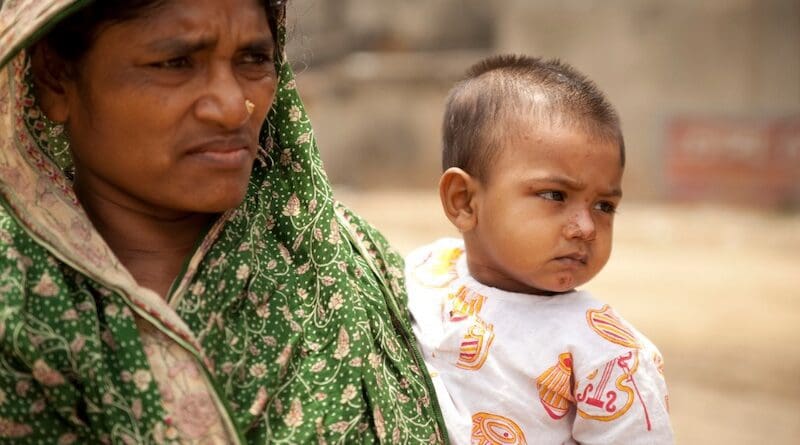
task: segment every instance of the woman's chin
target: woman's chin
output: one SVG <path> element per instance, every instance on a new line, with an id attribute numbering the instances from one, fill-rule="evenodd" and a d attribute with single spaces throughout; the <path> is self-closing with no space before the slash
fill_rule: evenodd
<path id="1" fill-rule="evenodd" d="M 222 200 L 211 202 L 205 204 L 202 209 L 198 209 L 197 212 L 208 213 L 223 213 L 227 211 L 238 207 L 243 201 L 245 196 L 246 195 L 242 194 L 234 198 L 229 198 Z"/>
<path id="2" fill-rule="evenodd" d="M 228 210 L 238 207 L 244 200 L 247 190 L 246 185 L 237 187 L 220 187 L 207 193 L 195 193 L 192 199 L 188 200 L 185 204 L 185 209 L 193 212 L 202 213 L 222 213 Z"/>

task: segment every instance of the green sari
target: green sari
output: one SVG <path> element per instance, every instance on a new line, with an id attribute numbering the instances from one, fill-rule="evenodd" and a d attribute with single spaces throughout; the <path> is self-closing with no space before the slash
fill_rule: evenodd
<path id="1" fill-rule="evenodd" d="M 278 58 L 279 90 L 262 131 L 263 152 L 254 167 L 247 196 L 240 206 L 223 214 L 201 241 L 165 299 L 138 285 L 115 257 L 82 210 L 71 188 L 69 144 L 59 127 L 48 121 L 38 109 L 25 48 L 52 24 L 87 2 L 59 0 L 5 0 L 0 11 L 0 325 L 0 442 L 42 444 L 97 443 L 442 443 L 447 439 L 435 397 L 410 330 L 400 259 L 379 233 L 335 201 L 320 161 L 311 127 L 295 87 L 294 75 L 284 56 Z M 278 44 L 285 45 L 284 12 L 280 13 Z M 222 436 L 204 436 L 214 423 Z"/>

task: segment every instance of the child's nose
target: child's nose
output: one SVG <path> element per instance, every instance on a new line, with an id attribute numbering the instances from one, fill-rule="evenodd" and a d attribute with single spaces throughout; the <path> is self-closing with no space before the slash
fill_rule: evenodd
<path id="1" fill-rule="evenodd" d="M 567 238 L 577 238 L 589 241 L 594 240 L 596 233 L 596 227 L 590 211 L 589 209 L 580 211 L 569 217 L 564 227 L 564 236 Z"/>

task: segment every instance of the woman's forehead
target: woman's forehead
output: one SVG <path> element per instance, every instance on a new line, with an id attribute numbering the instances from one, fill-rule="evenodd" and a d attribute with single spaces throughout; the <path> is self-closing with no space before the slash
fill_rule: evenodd
<path id="1" fill-rule="evenodd" d="M 141 40 L 151 40 L 166 36 L 192 34 L 196 39 L 222 38 L 228 35 L 234 36 L 269 32 L 270 28 L 267 10 L 259 0 L 168 0 L 160 2 L 154 7 L 150 8 L 133 18 L 114 24 L 130 32 L 132 37 Z"/>

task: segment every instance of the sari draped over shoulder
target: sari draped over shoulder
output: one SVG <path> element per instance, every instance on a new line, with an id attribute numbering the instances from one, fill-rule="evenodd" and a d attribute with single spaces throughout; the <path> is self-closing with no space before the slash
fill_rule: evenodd
<path id="1" fill-rule="evenodd" d="M 90 223 L 72 189 L 69 143 L 61 127 L 48 120 L 38 107 L 25 49 L 53 24 L 88 1 L 6 0 L 0 3 L 0 252 L 0 443 L 253 443 L 442 443 L 446 435 L 431 385 L 410 330 L 400 259 L 376 230 L 335 201 L 319 157 L 313 132 L 296 89 L 293 73 L 282 51 L 276 62 L 280 86 L 261 134 L 262 151 L 253 169 L 247 195 L 240 206 L 223 214 L 200 242 L 166 299 L 138 285 Z M 285 10 L 279 9 L 278 47 L 285 45 Z"/>

